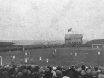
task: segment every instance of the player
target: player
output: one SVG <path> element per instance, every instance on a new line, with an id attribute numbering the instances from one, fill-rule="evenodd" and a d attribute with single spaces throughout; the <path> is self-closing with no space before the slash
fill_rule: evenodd
<path id="1" fill-rule="evenodd" d="M 23 64 L 23 59 L 20 60 L 21 64 Z"/>
<path id="2" fill-rule="evenodd" d="M 28 62 L 28 58 L 25 58 L 25 64 L 29 63 Z"/>
<path id="3" fill-rule="evenodd" d="M 34 61 L 32 57 L 30 61 L 31 61 L 31 64 L 35 63 L 32 61 Z"/>
<path id="4" fill-rule="evenodd" d="M 71 55 L 72 57 L 72 52 Z"/>
<path id="5" fill-rule="evenodd" d="M 13 63 L 14 65 L 15 56 L 11 56 L 12 65 Z"/>
<path id="6" fill-rule="evenodd" d="M 47 64 L 49 61 L 47 58 L 46 60 Z"/>
<path id="7" fill-rule="evenodd" d="M 54 58 L 56 54 L 54 53 L 56 52 L 53 52 L 53 56 Z"/>
<path id="8" fill-rule="evenodd" d="M 75 56 L 77 56 L 77 53 L 75 53 Z"/>
<path id="9" fill-rule="evenodd" d="M 56 53 L 56 48 L 55 51 Z"/>
<path id="10" fill-rule="evenodd" d="M 100 51 L 98 51 L 98 55 L 100 55 Z"/>
<path id="11" fill-rule="evenodd" d="M 40 62 L 42 59 L 40 56 L 39 58 Z"/>

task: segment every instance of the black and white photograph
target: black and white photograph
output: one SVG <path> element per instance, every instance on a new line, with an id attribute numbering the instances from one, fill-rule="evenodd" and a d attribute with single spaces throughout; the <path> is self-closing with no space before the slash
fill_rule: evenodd
<path id="1" fill-rule="evenodd" d="M 104 0 L 0 0 L 0 78 L 104 78 Z"/>

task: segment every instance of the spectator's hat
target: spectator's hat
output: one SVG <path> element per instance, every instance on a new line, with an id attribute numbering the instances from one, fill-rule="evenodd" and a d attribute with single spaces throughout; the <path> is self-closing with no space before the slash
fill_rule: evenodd
<path id="1" fill-rule="evenodd" d="M 89 67 L 86 71 L 87 74 L 91 74 L 92 72 L 92 71 Z"/>
<path id="2" fill-rule="evenodd" d="M 18 72 L 18 68 L 15 68 L 15 72 Z"/>
<path id="3" fill-rule="evenodd" d="M 56 70 L 57 68 L 53 66 L 53 70 Z"/>
<path id="4" fill-rule="evenodd" d="M 94 70 L 93 72 L 92 70 L 92 76 L 96 76 L 97 78 L 98 72 Z"/>
<path id="5" fill-rule="evenodd" d="M 31 75 L 32 74 L 30 70 L 28 70 L 28 75 Z"/>
<path id="6" fill-rule="evenodd" d="M 23 71 L 23 74 L 27 74 L 28 72 L 28 70 L 27 69 L 23 69 L 22 73 Z"/>
<path id="7" fill-rule="evenodd" d="M 86 74 L 85 70 L 81 70 L 81 75 L 86 75 Z"/>
<path id="8" fill-rule="evenodd" d="M 80 72 L 82 70 L 80 66 L 79 68 L 76 69 L 76 71 Z"/>
<path id="9" fill-rule="evenodd" d="M 62 72 L 60 70 L 56 70 L 56 75 L 57 77 L 61 77 L 62 76 Z"/>
<path id="10" fill-rule="evenodd" d="M 46 67 L 45 66 L 45 70 L 44 68 L 45 72 L 50 72 L 50 69 Z"/>
<path id="11" fill-rule="evenodd" d="M 18 72 L 17 74 L 17 78 L 18 76 L 19 78 L 23 76 L 23 73 L 22 72 Z"/>

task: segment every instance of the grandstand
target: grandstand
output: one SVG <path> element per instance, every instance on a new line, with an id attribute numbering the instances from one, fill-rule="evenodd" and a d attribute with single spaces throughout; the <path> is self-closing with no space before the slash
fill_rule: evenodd
<path id="1" fill-rule="evenodd" d="M 104 48 L 104 39 L 95 39 L 90 41 L 86 43 L 85 44 L 85 45 L 93 48 Z"/>
<path id="2" fill-rule="evenodd" d="M 9 45 L 9 47 L 14 45 L 16 43 L 8 42 L 0 42 L 0 47 L 8 47 Z"/>

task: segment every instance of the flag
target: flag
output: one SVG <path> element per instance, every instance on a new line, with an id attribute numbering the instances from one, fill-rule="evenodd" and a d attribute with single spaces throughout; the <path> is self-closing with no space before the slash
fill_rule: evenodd
<path id="1" fill-rule="evenodd" d="M 69 31 L 68 32 L 72 31 L 72 28 L 71 28 L 67 30 Z"/>

